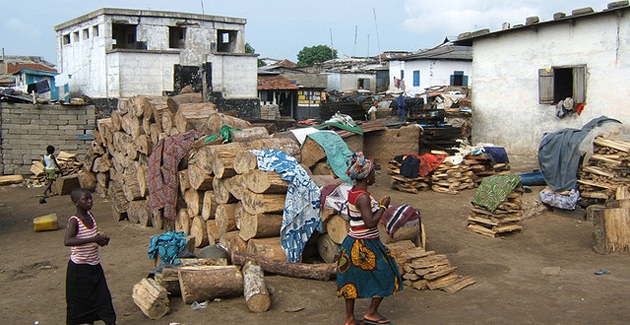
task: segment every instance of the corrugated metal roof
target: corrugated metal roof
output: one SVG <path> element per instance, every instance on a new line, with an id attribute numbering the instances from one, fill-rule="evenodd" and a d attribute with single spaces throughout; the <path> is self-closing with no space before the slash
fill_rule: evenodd
<path id="1" fill-rule="evenodd" d="M 277 75 L 258 75 L 258 83 L 257 90 L 295 90 L 299 89 L 297 85 L 293 83 L 288 79 L 284 77 Z"/>

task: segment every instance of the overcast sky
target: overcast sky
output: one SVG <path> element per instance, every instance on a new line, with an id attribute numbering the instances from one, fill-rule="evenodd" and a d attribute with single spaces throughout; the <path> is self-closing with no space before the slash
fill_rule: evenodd
<path id="1" fill-rule="evenodd" d="M 132 1 L 112 0 L 107 1 L 59 0 L 49 2 L 0 0 L 0 46 L 7 55 L 24 55 L 41 56 L 52 63 L 57 64 L 54 26 L 103 7 L 131 9 L 145 9 L 196 13 L 243 18 L 247 20 L 245 31 L 245 39 L 262 58 L 287 59 L 297 62 L 296 55 L 304 46 L 331 45 L 337 49 L 340 57 L 351 56 L 372 56 L 384 51 L 411 51 L 432 47 L 441 43 L 446 36 L 456 36 L 463 32 L 487 28 L 492 31 L 500 29 L 503 22 L 508 22 L 512 25 L 524 23 L 528 16 L 539 16 L 542 21 L 551 20 L 555 11 L 570 14 L 573 9 L 592 7 L 596 12 L 605 9 L 610 0 L 562 0 L 558 1 L 540 0 L 456 0 L 452 1 L 402 0 L 290 0 L 136 0 Z"/>

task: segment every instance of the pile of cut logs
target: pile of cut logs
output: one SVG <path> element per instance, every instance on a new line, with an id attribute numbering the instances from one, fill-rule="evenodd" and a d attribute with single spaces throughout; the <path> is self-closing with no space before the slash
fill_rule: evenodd
<path id="1" fill-rule="evenodd" d="M 578 175 L 578 189 L 582 198 L 593 199 L 607 200 L 614 197 L 615 192 L 618 187 L 630 184 L 630 142 L 619 140 L 608 139 L 604 137 L 600 136 L 593 140 L 593 154 L 590 158 L 586 166 L 581 166 Z"/>
<path id="2" fill-rule="evenodd" d="M 455 293 L 466 287 L 475 283 L 474 279 L 468 276 L 464 277 L 455 273 L 457 268 L 451 265 L 446 255 L 441 254 L 437 254 L 433 251 L 427 251 L 421 247 L 417 247 L 410 241 L 400 241 L 387 245 L 395 258 L 404 280 L 404 285 L 408 287 L 412 287 L 418 290 L 442 290 L 451 293 Z"/>
<path id="3" fill-rule="evenodd" d="M 390 175 L 392 182 L 392 188 L 401 192 L 416 193 L 423 190 L 429 190 L 431 181 L 431 176 L 428 175 L 423 177 L 411 178 L 401 175 L 400 170 L 401 163 L 393 159 L 388 162 L 388 174 Z"/>
<path id="4" fill-rule="evenodd" d="M 473 203 L 468 219 L 468 224 L 467 228 L 472 231 L 481 234 L 493 237 L 503 234 L 522 230 L 522 226 L 519 224 L 522 219 L 523 206 L 521 198 L 523 194 L 522 187 L 519 186 L 511 193 L 507 197 L 504 201 L 500 203 L 493 213 L 486 208 Z"/>
<path id="5" fill-rule="evenodd" d="M 63 151 L 60 151 L 56 156 L 57 161 L 62 172 L 60 176 L 63 176 L 77 174 L 81 172 L 83 168 L 83 163 L 77 158 L 75 154 Z M 33 184 L 42 184 L 46 183 L 45 169 L 43 164 L 41 160 L 36 160 L 32 162 L 30 170 L 33 174 L 30 178 L 30 182 Z"/>

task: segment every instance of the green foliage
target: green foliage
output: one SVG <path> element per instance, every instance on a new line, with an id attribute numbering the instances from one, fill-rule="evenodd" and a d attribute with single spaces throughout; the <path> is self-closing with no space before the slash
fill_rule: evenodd
<path id="1" fill-rule="evenodd" d="M 255 49 L 248 43 L 246 43 L 245 46 L 245 53 L 255 53 Z M 258 59 L 257 62 L 257 67 L 259 67 L 266 66 L 266 65 L 262 59 Z"/>
<path id="2" fill-rule="evenodd" d="M 307 66 L 316 63 L 338 58 L 337 51 L 333 49 L 326 45 L 317 45 L 310 47 L 303 47 L 301 51 L 297 55 L 298 62 L 297 65 L 300 66 Z"/>

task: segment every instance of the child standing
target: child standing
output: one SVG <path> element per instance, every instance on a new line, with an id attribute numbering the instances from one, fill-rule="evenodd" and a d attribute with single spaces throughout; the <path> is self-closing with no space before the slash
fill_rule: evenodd
<path id="1" fill-rule="evenodd" d="M 55 147 L 49 144 L 46 149 L 47 154 L 42 157 L 42 162 L 44 166 L 47 183 L 46 189 L 45 189 L 44 193 L 45 198 L 49 192 L 52 195 L 56 195 L 52 189 L 52 185 L 54 181 L 57 178 L 56 171 L 58 168 L 61 174 L 62 170 L 54 155 Z"/>
<path id="2" fill-rule="evenodd" d="M 71 246 L 70 259 L 68 263 L 66 281 L 67 325 L 86 323 L 91 324 L 100 319 L 108 325 L 116 324 L 116 316 L 113 306 L 111 296 L 100 261 L 98 246 L 106 246 L 110 240 L 109 236 L 99 233 L 95 220 L 90 212 L 93 205 L 92 195 L 87 189 L 77 188 L 71 192 L 72 203 L 77 207 L 76 214 L 69 219 L 64 242 L 66 246 Z"/>

